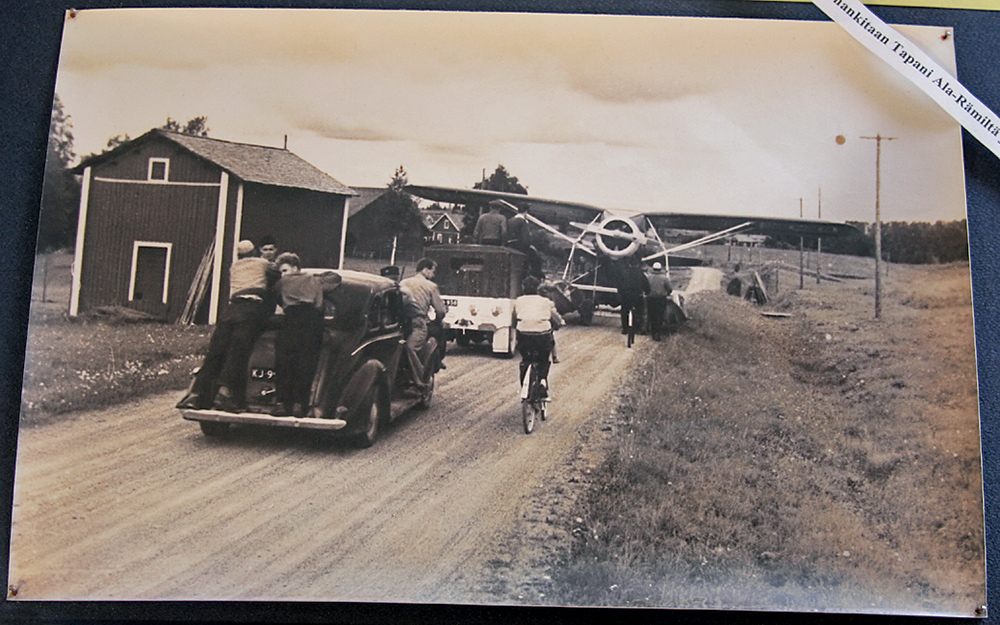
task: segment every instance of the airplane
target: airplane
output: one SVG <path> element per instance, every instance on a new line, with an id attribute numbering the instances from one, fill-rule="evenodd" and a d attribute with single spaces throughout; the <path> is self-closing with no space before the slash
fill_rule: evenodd
<path id="1" fill-rule="evenodd" d="M 483 205 L 498 201 L 510 211 L 517 212 L 519 207 L 526 207 L 525 217 L 532 223 L 571 245 L 562 278 L 577 289 L 594 292 L 595 300 L 598 294 L 618 294 L 611 277 L 598 276 L 598 270 L 604 265 L 637 255 L 643 263 L 661 259 L 669 271 L 671 258 L 678 264 L 692 264 L 699 261 L 678 254 L 705 244 L 730 238 L 737 234 L 758 234 L 774 236 L 793 235 L 810 238 L 829 238 L 859 236 L 861 231 L 847 223 L 813 219 L 726 215 L 654 211 L 629 214 L 582 203 L 547 199 L 510 192 L 417 185 L 407 185 L 404 190 L 412 195 L 431 201 L 467 205 Z M 668 248 L 659 233 L 671 229 L 704 232 L 709 234 Z M 577 252 L 591 257 L 594 261 L 592 269 L 570 274 Z M 555 226 L 580 230 L 576 237 L 565 233 Z"/>

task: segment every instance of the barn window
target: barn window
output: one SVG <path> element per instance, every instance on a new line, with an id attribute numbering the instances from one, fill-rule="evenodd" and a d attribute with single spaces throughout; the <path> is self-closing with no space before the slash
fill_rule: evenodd
<path id="1" fill-rule="evenodd" d="M 148 174 L 147 179 L 151 181 L 167 181 L 169 174 L 169 159 L 165 158 L 150 158 L 148 165 Z"/>
<path id="2" fill-rule="evenodd" d="M 445 230 L 451 229 L 450 228 L 449 223 L 446 219 L 443 223 L 443 226 Z"/>
<path id="3" fill-rule="evenodd" d="M 172 244 L 170 243 L 143 241 L 134 241 L 130 275 L 128 300 L 152 302 L 159 301 L 166 305 L 168 297 Z"/>

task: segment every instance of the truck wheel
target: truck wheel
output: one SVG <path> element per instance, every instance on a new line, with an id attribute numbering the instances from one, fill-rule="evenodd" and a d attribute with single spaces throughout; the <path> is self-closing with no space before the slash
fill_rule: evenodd
<path id="1" fill-rule="evenodd" d="M 208 421 L 200 421 L 199 424 L 204 436 L 212 438 L 220 438 L 226 436 L 229 432 L 230 427 L 228 423 L 223 423 Z"/>
<path id="2" fill-rule="evenodd" d="M 364 430 L 356 435 L 353 440 L 354 444 L 360 448 L 367 448 L 372 446 L 377 440 L 382 423 L 382 402 L 380 401 L 377 383 L 369 392 L 366 402 L 367 410 L 365 414 L 365 426 Z"/>

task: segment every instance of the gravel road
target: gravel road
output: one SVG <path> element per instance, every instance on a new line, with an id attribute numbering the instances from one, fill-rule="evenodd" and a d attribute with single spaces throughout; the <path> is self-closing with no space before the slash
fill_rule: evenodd
<path id="1" fill-rule="evenodd" d="M 627 350 L 611 318 L 597 318 L 601 327 L 569 327 L 557 333 L 561 363 L 552 367 L 553 415 L 529 436 L 522 434 L 517 396 L 516 359 L 499 359 L 454 348 L 440 376 L 433 409 L 408 414 L 388 428 L 373 449 L 359 450 L 303 432 L 268 429 L 241 431 L 225 441 L 204 438 L 196 424 L 182 420 L 173 406 L 179 394 L 163 395 L 97 412 L 81 413 L 63 422 L 21 430 L 18 447 L 8 596 L 19 600 L 134 599 L 261 599 L 462 603 L 529 502 L 531 492 L 571 453 L 587 420 L 620 380 L 637 349 Z"/>

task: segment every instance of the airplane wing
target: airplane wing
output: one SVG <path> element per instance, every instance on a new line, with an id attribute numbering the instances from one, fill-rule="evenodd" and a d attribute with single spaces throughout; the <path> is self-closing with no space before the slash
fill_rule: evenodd
<path id="1" fill-rule="evenodd" d="M 529 212 L 543 221 L 555 225 L 566 225 L 572 222 L 585 223 L 591 222 L 599 217 L 615 215 L 619 218 L 629 219 L 638 224 L 645 218 L 658 230 L 674 229 L 713 232 L 724 231 L 749 222 L 749 226 L 739 229 L 742 234 L 791 235 L 830 237 L 857 236 L 858 230 L 847 223 L 810 219 L 806 219 L 667 212 L 654 211 L 632 214 L 575 202 L 545 199 L 520 194 L 485 190 L 452 188 L 432 186 L 409 185 L 404 189 L 413 195 L 433 201 L 460 204 L 486 204 L 495 199 L 503 200 L 516 206 L 527 204 Z"/>
<path id="2" fill-rule="evenodd" d="M 486 204 L 493 200 L 503 200 L 517 206 L 527 204 L 529 213 L 550 224 L 566 224 L 572 221 L 587 223 L 604 214 L 605 209 L 580 203 L 544 199 L 515 193 L 473 189 L 460 189 L 431 186 L 407 185 L 404 190 L 413 195 L 432 201 L 459 204 Z"/>
<path id="3" fill-rule="evenodd" d="M 738 216 L 658 212 L 647 212 L 642 215 L 659 231 L 671 229 L 693 230 L 715 232 L 726 230 L 749 222 L 747 227 L 740 230 L 740 234 L 758 234 L 775 236 L 784 235 L 796 235 L 808 237 L 829 237 L 858 236 L 859 230 L 847 223 L 808 219 Z"/>

